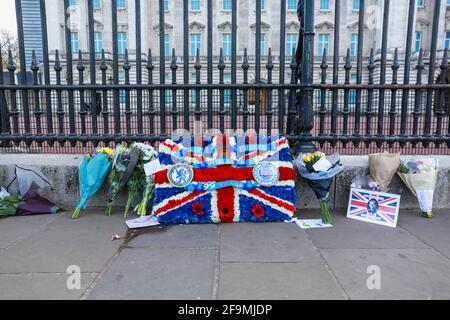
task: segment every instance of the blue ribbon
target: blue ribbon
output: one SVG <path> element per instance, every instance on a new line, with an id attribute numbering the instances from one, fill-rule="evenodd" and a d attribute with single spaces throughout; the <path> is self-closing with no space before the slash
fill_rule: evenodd
<path id="1" fill-rule="evenodd" d="M 216 190 L 229 187 L 233 187 L 245 190 L 249 190 L 258 188 L 258 186 L 257 182 L 252 181 L 248 181 L 244 182 L 233 180 L 228 180 L 230 181 L 216 182 L 196 183 L 192 183 L 185 188 L 189 191 L 209 191 Z"/>
<path id="2" fill-rule="evenodd" d="M 277 144 L 275 143 L 272 143 L 268 144 L 253 144 L 241 145 L 236 148 L 236 151 L 239 153 L 251 152 L 260 151 L 272 151 L 277 149 Z"/>

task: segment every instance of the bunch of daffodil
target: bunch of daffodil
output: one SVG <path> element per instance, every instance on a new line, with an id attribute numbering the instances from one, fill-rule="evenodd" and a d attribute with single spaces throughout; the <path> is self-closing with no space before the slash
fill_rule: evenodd
<path id="1" fill-rule="evenodd" d="M 313 152 L 299 156 L 299 159 L 296 161 L 299 172 L 302 177 L 307 180 L 309 185 L 314 192 L 319 201 L 322 215 L 322 221 L 327 224 L 332 222 L 328 203 L 329 201 L 330 190 L 334 177 L 343 170 L 343 166 L 339 163 L 339 157 L 327 171 L 315 171 L 314 165 L 320 160 L 327 157 L 324 153 L 319 151 Z"/>
<path id="2" fill-rule="evenodd" d="M 323 158 L 325 158 L 325 154 L 324 153 L 319 151 L 316 151 L 312 153 L 308 153 L 304 155 L 303 156 L 303 161 L 306 165 L 310 165 L 311 166 L 315 164 L 318 161 Z"/>
<path id="3" fill-rule="evenodd" d="M 107 155 L 108 157 L 113 158 L 114 154 L 114 150 L 112 148 L 106 147 L 102 147 L 104 148 L 99 148 L 97 149 L 97 153 L 103 153 Z"/>

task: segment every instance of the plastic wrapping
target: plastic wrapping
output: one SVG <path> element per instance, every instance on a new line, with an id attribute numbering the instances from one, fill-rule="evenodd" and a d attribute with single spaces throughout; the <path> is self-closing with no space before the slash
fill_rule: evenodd
<path id="1" fill-rule="evenodd" d="M 371 154 L 369 156 L 369 165 L 370 175 L 375 181 L 379 183 L 382 192 L 388 191 L 388 187 L 396 173 L 400 164 L 400 153 L 392 154 L 393 153 L 383 152 L 385 153 Z"/>
<path id="2" fill-rule="evenodd" d="M 433 159 L 420 159 L 418 160 L 412 160 L 407 163 L 402 165 L 398 174 L 408 188 L 418 200 L 423 216 L 430 218 L 432 217 L 432 207 L 435 189 L 437 182 L 437 162 Z"/>
<path id="3" fill-rule="evenodd" d="M 34 192 L 51 186 L 50 180 L 40 172 L 38 170 L 25 168 L 16 165 L 15 170 L 15 177 L 12 181 L 7 188 L 8 192 L 12 195 L 16 195 L 21 197 L 25 197 L 29 193 L 34 193 Z"/>
<path id="4" fill-rule="evenodd" d="M 317 180 L 332 179 L 344 169 L 343 165 L 339 163 L 339 158 L 335 159 L 332 166 L 329 170 L 325 171 L 315 172 L 309 172 L 304 163 L 303 160 L 302 156 L 300 155 L 295 161 L 294 163 L 297 168 L 299 173 L 304 179 L 311 180 Z"/>
<path id="5" fill-rule="evenodd" d="M 331 218 L 328 205 L 330 189 L 333 181 L 334 177 L 341 172 L 344 168 L 342 164 L 340 164 L 340 158 L 338 154 L 334 154 L 326 159 L 331 163 L 331 167 L 325 171 L 315 171 L 312 167 L 305 164 L 303 160 L 303 156 L 301 155 L 293 162 L 297 168 L 299 173 L 303 178 L 307 180 L 308 184 L 311 188 L 315 194 L 320 203 L 321 210 L 322 214 L 322 219 L 323 223 L 331 223 Z"/>
<path id="6" fill-rule="evenodd" d="M 80 201 L 77 207 L 72 216 L 73 219 L 78 218 L 79 214 L 81 210 L 86 208 L 88 200 L 94 195 L 96 194 L 103 184 L 110 170 L 111 166 L 110 160 L 106 154 L 102 153 L 97 154 L 91 158 L 90 155 L 85 155 L 80 165 L 79 173 L 80 193 Z"/>
<path id="7" fill-rule="evenodd" d="M 48 214 L 55 213 L 61 210 L 63 208 L 38 194 L 42 189 L 51 187 L 51 182 L 47 177 L 37 170 L 15 166 L 15 177 L 8 187 L 8 191 L 6 194 L 4 189 L 2 187 L 2 192 L 6 195 L 8 193 L 12 194 L 4 199 L 10 201 L 9 211 L 9 215 L 25 215 Z"/>

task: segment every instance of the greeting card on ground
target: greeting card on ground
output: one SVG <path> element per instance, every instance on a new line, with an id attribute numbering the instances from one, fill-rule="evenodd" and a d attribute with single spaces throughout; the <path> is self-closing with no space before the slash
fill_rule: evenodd
<path id="1" fill-rule="evenodd" d="M 397 224 L 400 202 L 400 195 L 392 194 L 361 189 L 351 188 L 347 214 L 348 218 L 362 221 L 395 228 Z"/>
<path id="2" fill-rule="evenodd" d="M 333 227 L 333 225 L 325 223 L 323 223 L 322 219 L 298 219 L 294 222 L 298 225 L 297 226 L 304 230 L 313 229 L 320 229 L 329 228 Z"/>
<path id="3" fill-rule="evenodd" d="M 159 223 L 156 218 L 157 217 L 151 216 L 143 216 L 138 218 L 129 220 L 126 221 L 126 225 L 127 225 L 129 229 L 137 229 L 151 227 L 159 225 Z"/>
<path id="4" fill-rule="evenodd" d="M 295 173 L 287 139 L 280 137 L 244 136 L 221 135 L 214 137 L 180 139 L 176 141 L 168 140 L 162 143 L 159 150 L 159 160 L 163 170 L 155 173 L 155 194 L 152 212 L 157 216 L 159 222 L 164 224 L 177 223 L 258 222 L 290 221 L 296 210 Z"/>

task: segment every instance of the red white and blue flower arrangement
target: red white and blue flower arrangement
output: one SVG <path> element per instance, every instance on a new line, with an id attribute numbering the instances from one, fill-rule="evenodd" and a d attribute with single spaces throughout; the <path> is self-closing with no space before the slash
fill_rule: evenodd
<path id="1" fill-rule="evenodd" d="M 159 146 L 159 160 L 163 170 L 155 173 L 155 192 L 153 204 L 153 213 L 160 223 L 168 224 L 177 223 L 259 222 L 291 221 L 296 209 L 295 173 L 286 138 L 275 136 L 238 136 L 220 135 L 215 137 L 181 138 L 175 141 L 167 140 Z"/>

